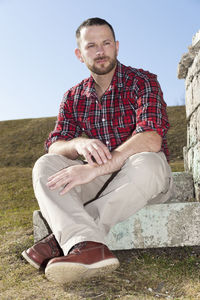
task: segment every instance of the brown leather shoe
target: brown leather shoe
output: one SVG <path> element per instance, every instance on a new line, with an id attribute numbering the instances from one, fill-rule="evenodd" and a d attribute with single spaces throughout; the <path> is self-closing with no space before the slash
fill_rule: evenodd
<path id="1" fill-rule="evenodd" d="M 95 276 L 103 275 L 116 269 L 119 265 L 119 261 L 108 248 L 108 247 L 103 244 L 89 241 L 87 242 L 83 242 L 75 245 L 67 256 L 56 258 L 51 259 L 48 264 L 45 270 L 45 274 L 48 280 L 60 283 L 64 283 L 68 282 L 77 281 L 81 279 L 89 278 Z"/>
<path id="2" fill-rule="evenodd" d="M 56 240 L 53 234 L 51 234 L 35 244 L 30 248 L 27 250 L 23 251 L 22 256 L 34 267 L 38 269 L 43 268 L 45 267 L 49 260 L 55 257 L 62 256 L 63 256 L 63 252 Z"/>

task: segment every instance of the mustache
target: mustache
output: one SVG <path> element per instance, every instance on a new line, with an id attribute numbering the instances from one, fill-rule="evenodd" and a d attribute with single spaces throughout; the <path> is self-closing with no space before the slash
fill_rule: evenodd
<path id="1" fill-rule="evenodd" d="M 109 57 L 107 56 L 102 56 L 94 59 L 96 60 L 94 61 L 97 61 L 103 59 L 109 59 Z"/>

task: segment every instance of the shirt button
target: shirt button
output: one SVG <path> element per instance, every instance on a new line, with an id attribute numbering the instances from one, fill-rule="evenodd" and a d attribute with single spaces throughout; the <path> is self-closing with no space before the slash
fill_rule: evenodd
<path id="1" fill-rule="evenodd" d="M 109 141 L 106 141 L 106 144 L 109 144 Z"/>
<path id="2" fill-rule="evenodd" d="M 102 122 L 105 122 L 105 118 L 102 118 Z"/>
<path id="3" fill-rule="evenodd" d="M 82 128 L 82 131 L 84 131 L 84 128 Z"/>

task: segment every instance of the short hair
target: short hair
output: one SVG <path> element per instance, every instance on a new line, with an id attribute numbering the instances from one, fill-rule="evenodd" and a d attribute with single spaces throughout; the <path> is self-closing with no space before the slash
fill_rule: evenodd
<path id="1" fill-rule="evenodd" d="M 97 26 L 107 25 L 111 30 L 114 40 L 116 40 L 115 35 L 115 33 L 112 26 L 105 20 L 97 17 L 93 18 L 90 18 L 82 22 L 80 26 L 77 28 L 76 32 L 76 36 L 77 42 L 80 37 L 81 31 L 82 28 L 86 27 L 98 25 Z"/>

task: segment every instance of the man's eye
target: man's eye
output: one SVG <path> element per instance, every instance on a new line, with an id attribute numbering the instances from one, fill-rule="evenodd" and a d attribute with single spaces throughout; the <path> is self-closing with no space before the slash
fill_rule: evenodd
<path id="1" fill-rule="evenodd" d="M 94 47 L 93 43 L 92 45 L 88 45 L 88 48 L 90 48 Z"/>

